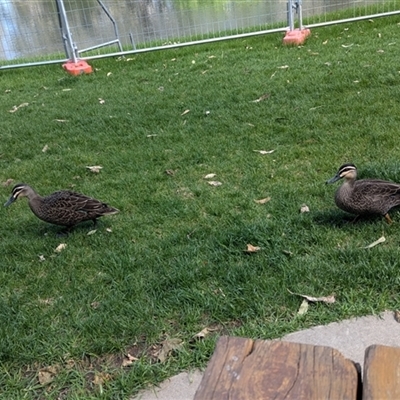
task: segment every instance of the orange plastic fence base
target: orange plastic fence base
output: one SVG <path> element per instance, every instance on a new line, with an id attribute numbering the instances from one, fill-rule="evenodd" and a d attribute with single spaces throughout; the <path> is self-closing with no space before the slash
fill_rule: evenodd
<path id="1" fill-rule="evenodd" d="M 72 61 L 68 61 L 68 62 L 62 65 L 62 66 L 66 72 L 72 75 L 75 75 L 88 74 L 94 71 L 93 70 L 91 66 L 85 61 L 81 60 L 80 60 L 76 62 L 76 63 Z"/>
<path id="2" fill-rule="evenodd" d="M 311 33 L 310 29 L 302 28 L 304 29 L 295 29 L 292 31 L 287 31 L 287 32 L 283 40 L 283 43 L 289 45 L 300 45 L 304 43 L 306 39 Z"/>

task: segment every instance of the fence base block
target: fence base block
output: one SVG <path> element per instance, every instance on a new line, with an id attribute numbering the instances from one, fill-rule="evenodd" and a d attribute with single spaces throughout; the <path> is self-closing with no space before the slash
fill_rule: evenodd
<path id="1" fill-rule="evenodd" d="M 295 29 L 291 31 L 287 31 L 285 36 L 283 40 L 283 43 L 289 45 L 300 45 L 304 43 L 306 39 L 311 33 L 310 29 L 304 28 L 302 29 Z"/>
<path id="2" fill-rule="evenodd" d="M 78 62 L 69 61 L 66 63 L 62 65 L 63 69 L 68 73 L 72 75 L 75 75 L 88 74 L 93 72 L 93 68 L 85 61 L 81 60 L 76 61 Z"/>

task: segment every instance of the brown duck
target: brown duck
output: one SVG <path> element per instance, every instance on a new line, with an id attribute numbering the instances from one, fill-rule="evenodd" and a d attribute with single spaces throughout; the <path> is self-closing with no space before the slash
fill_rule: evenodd
<path id="1" fill-rule="evenodd" d="M 353 214 L 359 215 L 378 214 L 384 216 L 389 225 L 392 221 L 388 213 L 393 208 L 400 205 L 400 184 L 377 179 L 366 179 L 356 180 L 357 176 L 357 169 L 355 165 L 350 163 L 346 163 L 341 166 L 335 176 L 328 180 L 327 184 L 333 183 L 343 178 L 344 182 L 337 190 L 335 196 L 335 202 L 337 206 L 343 210 Z"/>
<path id="2" fill-rule="evenodd" d="M 77 224 L 88 220 L 92 220 L 95 226 L 99 217 L 106 215 L 110 215 L 118 213 L 118 209 L 111 207 L 100 201 L 82 194 L 66 190 L 57 191 L 45 197 L 40 196 L 33 188 L 26 184 L 20 183 L 14 186 L 11 196 L 4 206 L 8 206 L 21 197 L 27 197 L 29 206 L 34 214 L 41 220 L 54 224 L 66 227 L 66 232 L 68 232 Z"/>

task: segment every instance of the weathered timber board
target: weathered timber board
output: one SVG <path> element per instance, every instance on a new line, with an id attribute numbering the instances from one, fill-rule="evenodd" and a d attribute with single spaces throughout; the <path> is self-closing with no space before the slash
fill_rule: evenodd
<path id="1" fill-rule="evenodd" d="M 355 400 L 360 392 L 359 374 L 355 365 L 352 361 L 346 359 L 334 348 L 279 341 L 266 341 L 224 336 L 219 339 L 214 353 L 205 371 L 203 378 L 195 395 L 195 400 L 265 400 L 272 399 L 299 400 L 344 399 Z"/>
<path id="2" fill-rule="evenodd" d="M 373 345 L 366 348 L 364 363 L 363 388 L 363 400 L 379 400 L 383 399 L 392 400 L 400 399 L 400 348 L 391 347 L 380 345 Z"/>

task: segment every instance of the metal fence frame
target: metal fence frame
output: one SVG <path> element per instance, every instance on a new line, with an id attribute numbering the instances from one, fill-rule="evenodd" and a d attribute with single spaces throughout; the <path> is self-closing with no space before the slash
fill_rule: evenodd
<path id="1" fill-rule="evenodd" d="M 298 29 L 303 29 L 302 6 L 308 0 L 287 0 L 287 24 L 283 27 L 253 31 L 255 32 L 238 33 L 230 35 L 206 38 L 204 39 L 183 41 L 182 43 L 174 43 L 156 46 L 141 48 L 137 49 L 132 38 L 133 49 L 124 51 L 120 41 L 117 23 L 108 9 L 102 0 L 96 0 L 113 25 L 115 39 L 79 50 L 73 39 L 64 5 L 64 0 L 55 0 L 58 14 L 61 35 L 66 58 L 41 61 L 12 64 L 0 65 L 0 70 L 5 69 L 18 68 L 22 67 L 64 63 L 68 61 L 76 62 L 78 60 L 90 60 L 108 57 L 125 56 L 138 53 L 190 46 L 227 40 L 257 36 L 274 33 L 284 33 L 295 29 L 296 21 L 296 16 L 298 20 Z M 400 4 L 399 9 L 375 14 L 364 15 L 342 19 L 307 24 L 308 29 L 338 24 L 396 15 L 400 14 Z M 119 51 L 87 56 L 83 56 L 83 53 L 111 45 L 118 45 Z M 394 0 L 392 4 L 396 4 Z"/>

